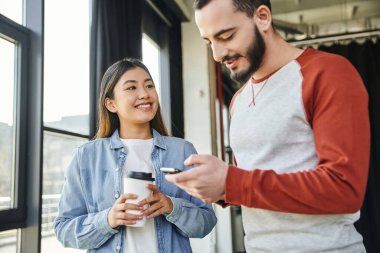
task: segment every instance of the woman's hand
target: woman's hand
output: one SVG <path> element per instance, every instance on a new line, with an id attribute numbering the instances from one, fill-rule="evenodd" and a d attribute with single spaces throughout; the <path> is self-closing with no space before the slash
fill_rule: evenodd
<path id="1" fill-rule="evenodd" d="M 167 196 L 160 192 L 158 188 L 154 185 L 150 183 L 147 187 L 152 191 L 152 195 L 151 195 L 138 203 L 139 206 L 142 207 L 146 205 L 150 205 L 149 206 L 142 214 L 147 216 L 147 218 L 151 219 L 163 213 L 167 213 L 168 214 L 172 212 L 173 208 L 173 204 L 171 200 Z"/>
<path id="2" fill-rule="evenodd" d="M 136 199 L 138 195 L 132 194 L 123 194 L 116 200 L 114 204 L 111 208 L 108 214 L 108 221 L 109 225 L 113 228 L 115 228 L 121 225 L 132 225 L 136 223 L 136 221 L 143 219 L 143 215 L 138 215 L 130 214 L 125 211 L 130 210 L 134 210 L 141 211 L 144 209 L 143 208 L 135 204 L 129 203 L 125 203 L 126 200 L 131 199 Z"/>

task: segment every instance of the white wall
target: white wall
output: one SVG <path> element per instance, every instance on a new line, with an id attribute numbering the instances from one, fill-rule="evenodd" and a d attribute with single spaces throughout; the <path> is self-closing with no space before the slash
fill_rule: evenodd
<path id="1" fill-rule="evenodd" d="M 186 138 L 194 144 L 199 153 L 211 153 L 211 126 L 210 103 L 210 95 L 209 86 L 208 67 L 207 48 L 199 35 L 199 33 L 194 21 L 182 23 L 183 76 L 184 96 L 184 114 L 185 132 Z"/>
<path id="2" fill-rule="evenodd" d="M 185 138 L 193 143 L 198 152 L 202 154 L 212 154 L 211 120 L 210 97 L 210 85 L 208 52 L 206 45 L 203 41 L 200 36 L 194 20 L 189 21 L 191 22 L 182 23 L 182 39 L 183 61 L 184 106 L 184 116 Z M 232 247 L 230 208 L 215 207 L 218 220 L 217 225 L 213 232 L 203 239 L 191 239 L 191 243 L 194 253 L 232 253 Z"/>

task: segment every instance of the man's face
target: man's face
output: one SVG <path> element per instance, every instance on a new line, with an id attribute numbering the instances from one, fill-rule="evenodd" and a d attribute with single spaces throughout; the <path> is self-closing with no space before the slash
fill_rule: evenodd
<path id="1" fill-rule="evenodd" d="M 247 68 L 244 70 L 239 71 L 241 72 L 231 70 L 231 78 L 239 82 L 244 83 L 260 68 L 266 48 L 265 43 L 261 34 L 255 25 L 254 31 L 254 35 L 251 40 L 252 40 L 249 47 L 246 51 L 245 56 L 246 57 L 249 64 Z M 233 54 L 232 58 L 235 57 L 241 57 L 243 56 L 239 55 L 234 56 Z M 228 56 L 227 59 L 231 58 L 232 57 Z"/>
<path id="2" fill-rule="evenodd" d="M 260 68 L 265 52 L 265 43 L 263 38 L 255 24 L 254 17 L 249 17 L 243 12 L 237 11 L 233 5 L 231 0 L 213 0 L 201 9 L 195 11 L 195 17 L 198 28 L 202 37 L 211 48 L 213 53 L 214 60 L 223 63 L 231 72 L 231 77 L 239 82 L 246 82 L 251 76 L 255 72 Z"/>

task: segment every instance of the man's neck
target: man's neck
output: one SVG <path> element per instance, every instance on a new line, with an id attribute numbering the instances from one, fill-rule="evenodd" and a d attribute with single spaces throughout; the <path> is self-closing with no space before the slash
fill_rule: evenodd
<path id="1" fill-rule="evenodd" d="M 261 67 L 251 76 L 255 79 L 260 79 L 272 73 L 290 62 L 298 57 L 302 54 L 303 50 L 297 48 L 291 45 L 282 39 L 279 35 L 276 34 L 268 38 L 266 42 L 266 50 Z"/>

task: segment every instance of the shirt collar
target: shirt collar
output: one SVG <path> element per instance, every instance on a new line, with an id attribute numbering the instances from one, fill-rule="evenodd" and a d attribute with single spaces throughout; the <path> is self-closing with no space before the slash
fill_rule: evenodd
<path id="1" fill-rule="evenodd" d="M 153 135 L 153 145 L 165 150 L 167 149 L 166 141 L 165 140 L 164 136 L 163 136 L 154 129 L 152 129 Z M 116 129 L 110 138 L 110 148 L 113 149 L 119 149 L 124 147 L 124 146 L 119 136 L 118 129 Z"/>

